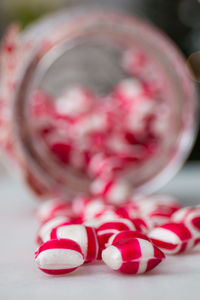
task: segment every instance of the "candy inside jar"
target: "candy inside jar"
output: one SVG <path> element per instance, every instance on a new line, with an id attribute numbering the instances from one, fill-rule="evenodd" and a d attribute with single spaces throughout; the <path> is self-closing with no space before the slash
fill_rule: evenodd
<path id="1" fill-rule="evenodd" d="M 151 191 L 156 189 L 173 175 L 182 163 L 191 145 L 194 129 L 195 103 L 195 90 L 185 69 L 184 61 L 175 47 L 162 34 L 143 22 L 121 15 L 102 12 L 91 11 L 87 12 L 74 12 L 74 19 L 65 13 L 51 17 L 51 26 L 48 18 L 31 27 L 18 37 L 18 56 L 23 45 L 29 45 L 29 50 L 25 55 L 25 59 L 17 64 L 14 79 L 16 86 L 8 96 L 15 102 L 7 108 L 12 111 L 7 122 L 9 141 L 19 162 L 26 181 L 39 195 L 90 193 L 103 196 L 108 203 L 119 204 L 129 199 L 132 192 Z M 39 36 L 34 35 L 40 28 Z"/>

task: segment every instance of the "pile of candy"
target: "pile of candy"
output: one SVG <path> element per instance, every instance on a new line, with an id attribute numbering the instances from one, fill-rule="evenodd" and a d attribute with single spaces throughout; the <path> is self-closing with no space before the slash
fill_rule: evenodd
<path id="1" fill-rule="evenodd" d="M 124 79 L 120 81 L 107 94 L 97 95 L 86 86 L 73 85 L 64 87 L 58 96 L 51 95 L 41 87 L 33 93 L 29 108 L 29 126 L 23 125 L 33 130 L 32 136 L 36 138 L 34 142 L 41 154 L 41 149 L 47 149 L 43 157 L 55 162 L 59 166 L 66 170 L 70 169 L 90 178 L 92 183 L 90 189 L 91 195 L 102 195 L 108 203 L 119 204 L 130 198 L 131 190 L 132 171 L 142 170 L 146 163 L 156 159 L 159 153 L 165 153 L 166 161 L 174 151 L 170 138 L 166 133 L 173 132 L 170 109 L 166 94 L 165 83 L 156 66 L 146 52 L 134 44 L 133 48 L 127 46 L 122 49 L 119 64 L 124 75 Z M 16 75 L 22 61 L 22 57 L 32 49 L 31 41 L 21 42 L 19 27 L 11 26 L 6 34 L 2 44 L 0 60 L 2 72 L 0 103 L 0 147 L 21 170 L 25 180 L 34 191 L 43 196 L 52 192 L 50 188 L 43 185 L 20 150 L 16 138 L 12 116 L 13 102 L 12 104 L 13 95 L 16 91 L 17 79 Z M 50 38 L 41 42 L 41 49 L 47 49 L 53 43 Z M 44 147 L 40 149 L 41 143 Z"/>
<path id="2" fill-rule="evenodd" d="M 145 167 L 145 163 L 167 158 L 175 152 L 172 136 L 167 134 L 173 132 L 173 121 L 169 98 L 166 100 L 166 88 L 164 80 L 153 63 L 144 52 L 136 47 L 122 50 L 120 65 L 124 75 L 124 79 L 117 83 L 107 95 L 97 95 L 86 86 L 66 86 L 65 90 L 58 96 L 52 96 L 40 87 L 32 94 L 29 109 L 29 119 L 34 138 L 38 148 L 45 149 L 45 157 L 57 163 L 57 166 L 67 170 L 70 168 L 89 178 L 91 183 L 89 195 L 78 196 L 74 199 L 63 199 L 59 196 L 40 205 L 36 213 L 37 217 L 41 223 L 36 240 L 39 247 L 35 253 L 35 260 L 38 267 L 46 273 L 54 275 L 65 274 L 73 271 L 85 263 L 101 260 L 111 269 L 130 274 L 138 274 L 152 270 L 165 258 L 165 254 L 177 254 L 195 247 L 200 241 L 200 206 L 183 208 L 175 198 L 165 195 L 143 196 L 133 196 L 131 180 L 127 175 L 130 170 L 136 170 L 137 177 L 137 166 Z M 25 61 L 25 56 L 32 48 L 31 43 L 22 43 L 19 37 L 19 29 L 14 26 L 9 31 L 2 46 L 0 63 L 2 71 L 0 103 L 0 145 L 5 151 L 21 168 L 27 181 L 38 188 L 40 179 L 35 179 L 29 165 L 16 146 L 16 137 L 13 133 L 12 104 L 13 95 L 17 84 L 16 77 L 20 62 Z M 54 45 L 50 38 L 43 42 L 43 50 Z M 144 168 L 143 172 L 148 171 Z"/>
<path id="3" fill-rule="evenodd" d="M 102 259 L 107 266 L 114 270 L 129 274 L 140 274 L 152 270 L 168 255 L 178 254 L 193 249 L 200 241 L 200 206 L 194 207 L 182 207 L 180 203 L 173 197 L 165 195 L 155 195 L 151 196 L 141 196 L 117 206 L 106 203 L 104 199 L 99 197 L 76 197 L 71 203 L 63 200 L 50 200 L 40 205 L 36 212 L 36 217 L 42 223 L 37 234 L 37 243 L 39 247 L 35 254 L 35 261 L 39 269 L 46 273 L 54 275 L 65 274 L 73 271 L 85 263 L 92 262 Z"/>
<path id="4" fill-rule="evenodd" d="M 130 198 L 131 187 L 127 178 L 123 180 L 123 174 L 136 169 L 140 166 L 144 166 L 145 162 L 149 161 L 169 146 L 171 140 L 166 138 L 166 132 L 170 132 L 169 108 L 163 96 L 161 80 L 153 80 L 151 76 L 147 79 L 143 73 L 148 73 L 149 63 L 145 58 L 141 59 L 141 54 L 129 49 L 122 54 L 122 66 L 127 72 L 128 77 L 120 81 L 109 94 L 104 96 L 96 95 L 86 87 L 76 86 L 69 86 L 59 97 L 54 97 L 42 89 L 36 91 L 32 96 L 32 100 L 30 104 L 30 116 L 37 143 L 41 142 L 54 161 L 63 168 L 72 168 L 78 172 L 90 178 L 92 182 L 90 189 L 92 195 L 101 195 L 110 203 L 119 204 Z"/>

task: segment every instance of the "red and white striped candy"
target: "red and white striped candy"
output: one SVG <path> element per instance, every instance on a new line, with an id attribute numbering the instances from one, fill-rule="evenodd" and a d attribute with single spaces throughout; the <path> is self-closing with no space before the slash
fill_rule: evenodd
<path id="1" fill-rule="evenodd" d="M 124 52 L 124 54 L 122 58 L 122 66 L 126 72 L 130 73 L 130 74 L 138 76 L 139 74 L 140 78 L 148 79 L 147 80 L 151 88 L 151 92 L 156 95 L 163 87 L 163 79 L 160 75 L 160 73 L 156 66 L 152 64 L 152 61 L 146 55 L 146 53 L 144 54 L 143 50 L 138 48 L 133 48 L 135 49 L 128 49 L 128 50 Z"/>
<path id="2" fill-rule="evenodd" d="M 136 230 L 136 229 L 134 225 L 130 220 L 126 219 L 117 219 L 119 220 L 115 220 L 108 222 L 103 223 L 97 230 L 97 234 L 99 243 L 100 252 L 105 248 L 105 244 L 107 243 L 109 239 L 112 235 L 121 231 L 128 230 Z"/>
<path id="3" fill-rule="evenodd" d="M 48 119 L 53 116 L 54 110 L 53 104 L 54 100 L 52 96 L 48 94 L 45 90 L 41 90 L 37 90 L 33 95 L 30 108 L 31 117 L 32 115 L 33 117 L 38 119 L 37 120 L 42 118 L 43 120 L 48 118 Z"/>
<path id="4" fill-rule="evenodd" d="M 65 91 L 65 93 L 60 97 L 59 97 L 55 103 L 56 110 L 59 115 L 64 116 L 71 117 L 73 118 L 78 116 L 90 110 L 94 100 L 94 95 L 89 91 L 80 87 L 72 87 Z"/>
<path id="5" fill-rule="evenodd" d="M 103 153 L 98 153 L 94 155 L 93 155 L 88 166 L 88 170 L 89 174 L 96 177 L 97 176 L 103 176 L 112 174 L 114 170 L 118 169 L 117 170 L 122 168 L 122 161 L 116 156 L 107 156 Z"/>
<path id="6" fill-rule="evenodd" d="M 138 218 L 140 217 L 132 219 L 131 220 L 135 227 L 138 232 L 147 233 L 149 230 L 149 226 L 147 222 L 144 218 Z"/>
<path id="7" fill-rule="evenodd" d="M 37 234 L 37 238 L 36 241 L 39 245 L 51 239 L 51 237 L 50 237 L 52 229 L 61 224 L 66 223 L 64 222 L 69 222 L 70 224 L 71 220 L 68 217 L 60 216 L 49 220 L 43 224 L 42 225 L 39 229 Z"/>
<path id="8" fill-rule="evenodd" d="M 177 199 L 171 196 L 158 194 L 159 195 L 145 196 L 141 197 L 136 201 L 136 205 L 138 206 L 139 215 L 141 215 L 146 221 L 149 227 L 152 228 L 163 225 L 165 223 L 171 222 L 170 221 L 171 217 L 174 212 L 178 210 L 181 206 Z"/>
<path id="9" fill-rule="evenodd" d="M 130 239 L 122 240 L 113 244 L 105 249 L 102 253 L 102 258 L 105 263 L 112 269 L 123 273 L 132 274 L 139 274 L 144 273 L 151 270 L 157 266 L 165 257 L 161 250 L 156 247 L 150 242 L 146 240 L 138 238 L 134 238 Z"/>
<path id="10" fill-rule="evenodd" d="M 168 223 L 154 229 L 148 234 L 148 238 L 149 237 L 153 243 L 153 244 L 160 248 L 164 253 L 172 255 L 175 254 L 183 252 L 190 249 L 194 246 L 195 242 L 195 240 L 188 228 L 182 223 Z"/>
<path id="11" fill-rule="evenodd" d="M 97 218 L 95 217 L 103 211 L 106 207 L 105 203 L 102 198 L 96 197 L 98 198 L 93 197 L 90 202 L 89 202 L 85 208 L 84 215 L 83 213 L 84 220 L 90 220 L 94 218 Z"/>
<path id="12" fill-rule="evenodd" d="M 117 211 L 122 218 L 127 218 L 131 219 L 136 218 L 141 216 L 141 211 L 140 213 L 139 207 L 137 203 L 134 202 L 136 201 L 128 201 L 117 208 Z"/>
<path id="13" fill-rule="evenodd" d="M 138 98 L 144 96 L 144 89 L 142 83 L 138 79 L 128 78 L 123 80 L 115 87 L 114 94 L 114 98 L 123 106 L 121 107 L 126 106 L 131 107 L 135 100 L 138 101 Z"/>
<path id="14" fill-rule="evenodd" d="M 98 197 L 91 197 L 79 196 L 74 199 L 72 203 L 72 210 L 74 214 L 74 215 L 83 217 L 85 220 L 89 220 L 90 219 L 95 218 L 95 216 L 103 210 L 106 206 L 102 198 Z"/>
<path id="15" fill-rule="evenodd" d="M 187 226 L 194 236 L 200 237 L 200 207 L 198 206 L 194 207 L 188 207 L 182 208 L 177 211 L 173 214 L 171 219 L 175 222 L 179 222 L 183 223 Z"/>
<path id="16" fill-rule="evenodd" d="M 72 210 L 74 214 L 74 215 L 83 217 L 84 215 L 85 210 L 87 206 L 91 201 L 90 197 L 84 196 L 78 196 L 76 197 L 75 197 L 72 203 Z"/>
<path id="17" fill-rule="evenodd" d="M 147 222 L 150 228 L 154 228 L 155 227 L 160 226 L 166 223 L 169 223 L 171 220 L 172 213 L 167 211 L 165 211 L 161 209 L 155 209 L 153 212 L 149 213 L 146 217 Z"/>
<path id="18" fill-rule="evenodd" d="M 89 262 L 94 261 L 97 257 L 99 248 L 97 238 L 96 231 L 94 228 L 82 225 L 75 224 L 71 225 L 64 225 L 58 226 L 52 230 L 51 235 L 51 239 L 70 239 L 76 242 L 80 245 L 82 252 L 83 253 L 85 262 Z"/>
<path id="19" fill-rule="evenodd" d="M 133 49 L 131 48 L 124 52 L 122 59 L 122 66 L 124 69 L 124 70 L 133 75 L 139 75 L 145 72 L 145 71 L 147 67 L 147 62 L 148 62 L 147 58 L 141 49 Z"/>
<path id="20" fill-rule="evenodd" d="M 119 216 L 112 207 L 107 206 L 99 212 L 92 218 L 87 220 L 88 219 L 85 219 L 84 224 L 88 226 L 91 226 L 97 228 L 104 223 L 107 222 L 120 219 L 119 218 Z"/>
<path id="21" fill-rule="evenodd" d="M 57 199 L 50 199 L 41 204 L 40 205 L 36 212 L 36 216 L 39 221 L 43 223 L 45 221 L 60 215 L 64 216 L 68 216 L 71 215 L 71 205 L 65 201 L 64 201 Z"/>
<path id="22" fill-rule="evenodd" d="M 150 240 L 147 235 L 144 234 L 140 232 L 131 230 L 127 230 L 123 231 L 116 233 L 110 237 L 106 246 L 107 247 L 120 241 L 129 239 L 134 238 L 138 238 L 143 239 L 149 241 L 150 241 Z"/>
<path id="23" fill-rule="evenodd" d="M 146 216 L 151 213 L 155 211 L 155 210 L 159 210 L 164 212 L 171 213 L 171 214 L 182 207 L 181 205 L 175 197 L 167 195 L 161 194 L 156 194 L 158 195 L 144 196 L 138 197 L 137 201 L 135 202 L 138 206 L 141 213 L 141 214 Z"/>
<path id="24" fill-rule="evenodd" d="M 110 204 L 119 205 L 126 202 L 127 200 L 130 196 L 131 192 L 131 188 L 128 183 L 123 180 L 115 179 L 104 180 L 99 178 L 92 183 L 91 188 L 91 192 L 104 198 L 106 202 Z"/>
<path id="25" fill-rule="evenodd" d="M 75 241 L 71 240 L 63 239 L 58 240 L 51 240 L 46 242 L 39 247 L 35 254 L 35 260 L 36 264 L 40 270 L 48 274 L 53 275 L 60 275 L 69 273 L 75 270 L 84 263 L 83 255 L 80 247 Z"/>
<path id="26" fill-rule="evenodd" d="M 75 136 L 80 145 L 79 147 L 82 147 L 86 145 L 88 146 L 87 144 L 88 138 L 90 138 L 92 134 L 97 133 L 107 132 L 109 128 L 109 124 L 107 118 L 107 116 L 103 114 L 99 114 L 99 112 L 98 111 L 94 111 L 77 119 L 77 121 L 72 124 L 70 133 L 73 138 Z M 93 146 L 89 144 L 89 148 Z M 80 143 L 80 139 L 83 144 L 83 145 Z"/>

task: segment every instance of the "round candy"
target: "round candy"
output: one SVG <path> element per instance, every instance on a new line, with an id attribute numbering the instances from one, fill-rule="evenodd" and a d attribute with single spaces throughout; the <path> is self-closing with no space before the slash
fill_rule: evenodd
<path id="1" fill-rule="evenodd" d="M 51 240 L 44 243 L 39 248 L 35 253 L 35 260 L 36 264 L 40 270 L 48 274 L 53 275 L 57 275 L 66 274 L 71 272 L 75 270 L 84 263 L 83 255 L 80 247 L 75 241 L 71 240 L 63 239 L 58 240 Z"/>
<path id="2" fill-rule="evenodd" d="M 58 226 L 52 230 L 51 234 L 51 238 L 54 239 L 70 239 L 76 242 L 80 245 L 82 252 L 83 253 L 85 262 L 90 262 L 96 260 L 98 253 L 99 248 L 97 238 L 96 231 L 94 228 L 82 225 L 75 224 L 71 225 L 65 224 L 67 225 L 64 225 Z"/>
<path id="3" fill-rule="evenodd" d="M 117 242 L 106 248 L 102 253 L 102 258 L 105 263 L 112 269 L 123 273 L 132 274 L 140 274 L 149 271 L 157 266 L 165 257 L 161 250 L 156 247 L 150 242 L 146 240 L 138 238 L 132 238 Z"/>

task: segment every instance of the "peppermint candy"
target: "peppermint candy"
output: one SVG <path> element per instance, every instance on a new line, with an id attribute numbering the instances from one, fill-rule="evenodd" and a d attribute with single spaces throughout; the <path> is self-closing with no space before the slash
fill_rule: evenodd
<path id="1" fill-rule="evenodd" d="M 150 238 L 154 245 L 155 245 L 165 253 L 171 255 L 181 253 L 190 249 L 194 247 L 195 243 L 195 239 L 188 228 L 182 223 L 168 223 L 156 228 L 155 228 L 149 232 L 148 237 Z"/>
<path id="2" fill-rule="evenodd" d="M 101 253 L 109 239 L 112 235 L 121 231 L 128 230 L 136 230 L 135 226 L 134 225 L 130 220 L 126 219 L 118 219 L 112 221 L 103 223 L 97 230 L 97 233 L 100 251 L 100 256 L 101 254 Z"/>
<path id="3" fill-rule="evenodd" d="M 80 247 L 75 241 L 68 239 L 61 239 L 57 240 L 51 240 L 44 243 L 39 248 L 35 253 L 35 262 L 38 268 L 42 271 L 48 274 L 53 275 L 60 275 L 70 273 L 75 270 L 84 263 L 83 255 Z"/>
<path id="4" fill-rule="evenodd" d="M 146 240 L 138 238 L 130 238 L 132 239 L 127 239 L 116 242 L 106 248 L 102 253 L 102 258 L 105 264 L 109 266 L 112 269 L 123 273 L 130 274 L 139 274 L 147 272 L 151 270 L 157 266 L 165 257 L 162 251 L 155 246 L 150 242 Z"/>
<path id="5" fill-rule="evenodd" d="M 61 116 L 66 116 L 70 118 L 74 118 L 79 116 L 84 113 L 85 113 L 90 110 L 94 102 L 95 97 L 90 91 L 80 87 L 76 86 L 72 87 L 71 87 L 64 92 L 57 100 L 55 104 L 56 112 Z"/>
<path id="6" fill-rule="evenodd" d="M 125 181 L 120 179 L 110 179 L 106 180 L 99 178 L 91 184 L 91 192 L 104 198 L 107 203 L 115 205 L 119 205 L 126 202 L 130 196 L 131 192 L 131 188 L 129 184 Z"/>
<path id="7" fill-rule="evenodd" d="M 71 204 L 70 204 L 63 200 L 64 201 L 57 199 L 49 199 L 51 200 L 47 200 L 40 205 L 35 214 L 37 219 L 41 222 L 43 223 L 48 220 L 56 217 L 61 215 L 62 216 L 72 216 L 71 208 Z"/>
<path id="8" fill-rule="evenodd" d="M 179 222 L 183 223 L 187 226 L 194 236 L 200 237 L 200 206 L 195 206 L 197 207 L 185 207 L 180 209 L 173 214 L 171 219 L 175 222 Z"/>
<path id="9" fill-rule="evenodd" d="M 52 229 L 53 229 L 57 226 L 61 224 L 66 223 L 66 222 L 70 224 L 72 220 L 67 217 L 61 216 L 58 217 L 56 217 L 47 221 L 43 224 L 40 227 L 37 234 L 36 243 L 39 245 L 51 239 L 51 233 Z"/>
<path id="10" fill-rule="evenodd" d="M 84 261 L 86 262 L 90 262 L 96 260 L 98 253 L 99 247 L 97 239 L 96 231 L 94 228 L 82 225 L 74 224 L 70 225 L 68 224 L 64 224 L 66 225 L 62 225 L 58 226 L 51 231 L 51 239 L 70 239 L 78 243 L 81 248 L 84 257 Z"/>
<path id="11" fill-rule="evenodd" d="M 120 242 L 120 241 L 129 239 L 134 238 L 138 238 L 143 239 L 149 241 L 150 241 L 150 240 L 147 235 L 144 234 L 140 232 L 131 230 L 124 230 L 126 231 L 122 231 L 114 234 L 110 237 L 106 246 L 106 247 L 116 243 L 116 242 Z"/>

